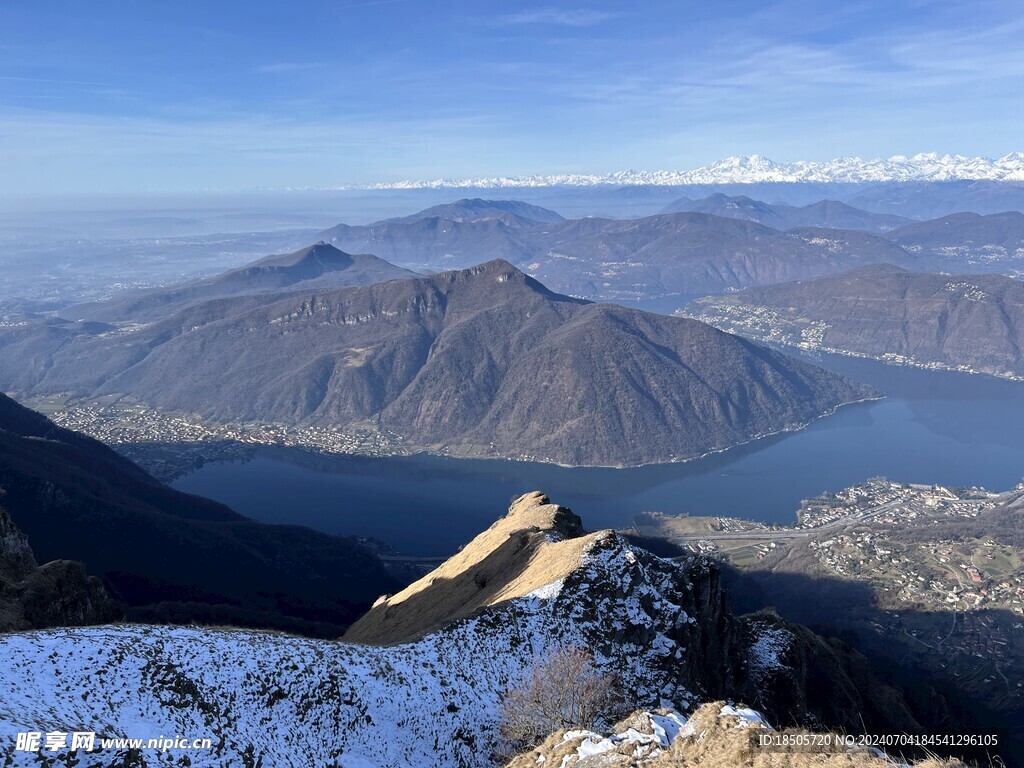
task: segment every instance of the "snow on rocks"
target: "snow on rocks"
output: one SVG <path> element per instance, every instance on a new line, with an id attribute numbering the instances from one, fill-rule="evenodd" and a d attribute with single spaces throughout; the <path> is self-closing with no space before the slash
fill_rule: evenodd
<path id="1" fill-rule="evenodd" d="M 659 713 L 641 712 L 634 714 L 606 736 L 587 730 L 568 730 L 562 739 L 563 745 L 575 742 L 575 751 L 563 755 L 559 768 L 570 768 L 582 759 L 614 751 L 620 754 L 628 754 L 639 761 L 649 760 L 662 753 L 685 727 L 687 719 L 673 711 L 664 711 Z"/>
<path id="2" fill-rule="evenodd" d="M 652 762 L 671 748 L 676 739 L 703 741 L 713 732 L 759 728 L 771 730 L 764 718 L 755 710 L 719 703 L 712 706 L 712 714 L 717 713 L 713 727 L 709 729 L 707 719 L 709 712 L 705 709 L 700 717 L 688 718 L 673 710 L 639 711 L 619 723 L 606 735 L 589 730 L 571 730 L 548 740 L 545 744 L 511 764 L 510 768 L 528 764 L 557 766 L 561 768 L 596 768 L 600 766 L 637 766 Z M 591 759 L 604 756 L 603 760 Z"/>
<path id="3" fill-rule="evenodd" d="M 794 639 L 792 633 L 781 627 L 761 623 L 755 625 L 757 630 L 756 639 L 750 646 L 747 653 L 748 667 L 755 681 L 762 683 L 772 673 L 790 669 L 781 659 L 791 646 Z"/>
<path id="4" fill-rule="evenodd" d="M 722 706 L 719 713 L 719 717 L 731 717 L 736 718 L 735 728 L 746 728 L 754 726 L 772 730 L 771 727 L 760 713 L 752 709 L 743 707 L 737 707 L 727 704 Z"/>

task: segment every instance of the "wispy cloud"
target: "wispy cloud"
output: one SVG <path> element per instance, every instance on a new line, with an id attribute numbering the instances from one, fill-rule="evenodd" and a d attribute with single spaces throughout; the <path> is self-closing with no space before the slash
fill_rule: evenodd
<path id="1" fill-rule="evenodd" d="M 110 86 L 110 83 L 105 83 L 72 79 L 48 78 L 17 76 L 0 75 L 0 81 L 66 85 L 74 85 L 103 87 Z"/>
<path id="2" fill-rule="evenodd" d="M 0 146 L 0 176 L 10 187 L 32 191 L 50 191 L 49 173 L 39 169 L 63 169 L 60 181 L 68 190 L 86 192 L 101 176 L 107 189 L 123 191 L 146 187 L 149 175 L 158 176 L 164 189 L 303 184 L 336 184 L 404 177 L 424 178 L 436 173 L 431 160 L 438 157 L 464 175 L 475 175 L 480 169 L 458 166 L 466 148 L 483 156 L 485 140 L 497 127 L 485 118 L 474 115 L 453 115 L 428 119 L 382 120 L 369 116 L 351 116 L 342 121 L 291 121 L 264 115 L 226 115 L 205 120 L 185 120 L 80 114 L 14 107 L 0 115 L 0 134 L 6 138 Z"/>
<path id="3" fill-rule="evenodd" d="M 615 18 L 618 14 L 607 12 L 582 9 L 572 10 L 547 8 L 506 15 L 499 18 L 499 23 L 506 25 L 523 25 L 538 24 L 557 25 L 573 27 L 590 27 Z"/>

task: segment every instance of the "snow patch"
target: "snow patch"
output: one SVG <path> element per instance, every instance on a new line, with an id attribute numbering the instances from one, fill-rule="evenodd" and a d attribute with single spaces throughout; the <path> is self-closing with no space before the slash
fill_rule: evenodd
<path id="1" fill-rule="evenodd" d="M 757 640 L 748 649 L 748 665 L 754 679 L 761 683 L 772 672 L 790 669 L 782 660 L 783 656 L 790 647 L 793 637 L 789 631 L 779 627 L 774 627 L 763 624 L 758 624 L 754 626 L 758 634 Z"/>
<path id="2" fill-rule="evenodd" d="M 745 707 L 735 707 L 731 705 L 724 705 L 721 709 L 719 716 L 722 717 L 731 716 L 738 719 L 737 728 L 759 727 L 769 730 L 774 730 L 759 712 Z"/>
<path id="3" fill-rule="evenodd" d="M 556 597 L 561 591 L 564 583 L 564 578 L 538 588 L 527 594 L 525 597 L 546 600 Z"/>

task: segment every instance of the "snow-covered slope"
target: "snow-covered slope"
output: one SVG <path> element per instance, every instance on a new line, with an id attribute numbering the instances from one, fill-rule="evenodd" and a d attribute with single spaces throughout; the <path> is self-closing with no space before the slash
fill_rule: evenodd
<path id="1" fill-rule="evenodd" d="M 884 159 L 863 160 L 857 157 L 844 157 L 822 162 L 804 161 L 778 163 L 759 155 L 734 156 L 694 170 L 637 171 L 631 170 L 605 174 L 574 174 L 403 181 L 373 185 L 373 189 L 512 188 L 557 186 L 648 185 L 671 186 L 719 184 L 816 182 L 821 183 L 848 183 L 969 180 L 1024 181 L 1024 152 L 1015 152 L 996 159 L 937 153 L 920 153 L 909 157 L 900 155 Z"/>
<path id="2" fill-rule="evenodd" d="M 57 757 L 54 765 L 72 765 L 66 752 L 27 752 L 15 750 L 17 733 L 93 731 L 106 736 L 145 739 L 161 737 L 213 738 L 213 750 L 175 751 L 141 750 L 144 765 L 169 765 L 187 755 L 193 767 L 255 765 L 261 756 L 264 766 L 344 766 L 348 768 L 384 768 L 390 766 L 489 766 L 502 695 L 544 651 L 569 644 L 590 648 L 599 667 L 615 670 L 642 705 L 687 708 L 699 692 L 691 691 L 686 653 L 699 645 L 697 621 L 682 607 L 695 604 L 687 569 L 635 549 L 611 532 L 589 536 L 576 568 L 561 581 L 493 606 L 405 645 L 377 647 L 244 631 L 134 626 L 112 626 L 8 635 L 0 639 L 0 655 L 7 663 L 0 677 L 0 756 L 14 766 L 36 765 L 38 754 Z M 78 755 L 82 768 L 115 764 L 114 749 Z"/>
<path id="3" fill-rule="evenodd" d="M 507 691 L 522 684 L 535 663 L 562 647 L 586 648 L 598 670 L 617 675 L 633 707 L 688 712 L 703 701 L 724 698 L 746 701 L 777 721 L 853 725 L 861 718 L 902 731 L 911 720 L 898 693 L 856 666 L 862 662 L 773 614 L 732 615 L 715 566 L 699 556 L 672 562 L 655 556 L 610 530 L 585 534 L 579 517 L 536 492 L 514 501 L 508 514 L 421 582 L 378 602 L 354 634 L 366 643 L 318 640 L 242 630 L 119 625 L 0 635 L 0 764 L 10 768 L 45 765 L 84 768 L 167 765 L 201 767 L 484 768 L 495 764 L 501 704 Z M 211 739 L 207 749 L 148 749 L 148 739 Z M 98 750 L 71 752 L 69 734 L 96 732 Z M 140 739 L 141 744 L 103 745 L 102 739 Z M 36 734 L 42 745 L 25 744 L 26 734 Z M 47 733 L 63 746 L 46 749 Z M 861 697 L 861 691 L 881 702 L 881 709 Z"/>

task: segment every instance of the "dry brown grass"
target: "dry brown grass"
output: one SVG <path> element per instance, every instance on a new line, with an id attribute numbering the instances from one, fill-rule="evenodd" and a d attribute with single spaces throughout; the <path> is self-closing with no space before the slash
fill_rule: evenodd
<path id="1" fill-rule="evenodd" d="M 563 579 L 579 566 L 582 554 L 604 533 L 581 535 L 579 520 L 566 509 L 553 504 L 540 492 L 532 492 L 522 496 L 513 503 L 508 513 L 439 567 L 397 594 L 380 599 L 369 612 L 350 628 L 343 639 L 347 641 L 379 645 L 405 642 L 416 638 L 453 620 L 469 616 L 482 608 L 526 595 L 541 587 Z M 556 533 L 569 538 L 549 540 Z"/>
<path id="2" fill-rule="evenodd" d="M 692 735 L 678 737 L 670 748 L 652 759 L 636 756 L 636 744 L 624 744 L 609 752 L 581 761 L 576 756 L 581 739 L 566 741 L 564 731 L 555 732 L 539 746 L 515 757 L 505 768 L 534 768 L 538 765 L 561 767 L 564 759 L 566 768 L 598 768 L 742 768 L 891 768 L 901 764 L 862 750 L 849 750 L 839 747 L 824 751 L 774 751 L 760 745 L 759 738 L 765 731 L 758 727 L 737 728 L 738 718 L 720 716 L 722 701 L 703 705 L 687 721 L 693 725 Z M 916 768 L 965 768 L 961 762 L 931 758 L 911 764 Z M 631 726 L 643 731 L 641 714 L 637 713 L 616 726 L 613 733 L 624 733 Z"/>

